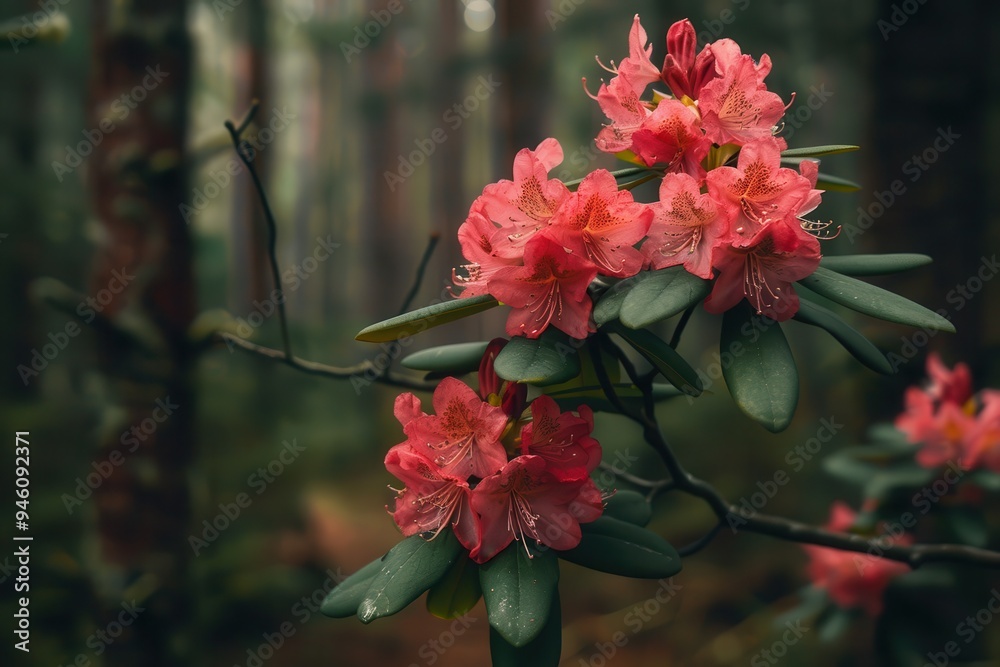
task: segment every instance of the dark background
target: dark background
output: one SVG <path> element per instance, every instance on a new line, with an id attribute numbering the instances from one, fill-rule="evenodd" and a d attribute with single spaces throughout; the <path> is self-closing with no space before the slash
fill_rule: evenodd
<path id="1" fill-rule="evenodd" d="M 689 468 L 736 500 L 784 467 L 785 453 L 814 435 L 823 417 L 845 425 L 821 455 L 860 441 L 872 421 L 891 419 L 901 408 L 902 390 L 921 378 L 928 350 L 971 365 L 978 386 L 1000 383 L 996 284 L 990 281 L 958 310 L 948 292 L 969 280 L 1000 246 L 996 190 L 1000 24 L 997 4 L 957 1 L 401 2 L 400 13 L 356 52 L 344 48 L 373 20 L 385 1 L 296 0 L 2 2 L 0 47 L 0 422 L 5 433 L 30 430 L 31 462 L 31 656 L 13 652 L 14 664 L 64 665 L 83 655 L 92 665 L 237 665 L 286 622 L 293 629 L 281 649 L 263 663 L 281 665 L 471 665 L 486 664 L 487 625 L 481 604 L 466 631 L 442 654 L 428 642 L 451 645 L 450 623 L 433 619 L 418 604 L 389 620 L 366 627 L 305 612 L 302 600 L 379 555 L 399 538 L 383 507 L 392 497 L 381 459 L 401 435 L 389 412 L 396 391 L 313 377 L 207 341 L 219 326 L 237 330 L 263 309 L 270 289 L 263 222 L 246 173 L 223 175 L 235 157 L 222 123 L 240 118 L 253 97 L 262 100 L 258 121 L 287 120 L 257 156 L 279 224 L 278 256 L 284 268 L 302 269 L 298 287 L 285 286 L 295 351 L 308 359 L 344 364 L 375 358 L 383 349 L 352 341 L 359 328 L 397 312 L 431 232 L 443 235 L 414 306 L 437 300 L 460 256 L 454 235 L 475 196 L 491 181 L 509 176 L 514 152 L 555 135 L 565 147 L 566 162 L 555 175 L 570 179 L 597 167 L 615 168 L 613 159 L 592 149 L 603 116 L 579 82 L 585 76 L 593 92 L 603 74 L 593 57 L 605 62 L 627 55 L 627 31 L 639 12 L 654 46 L 654 63 L 664 58 L 664 32 L 675 19 L 691 17 L 702 38 L 731 37 L 753 56 L 769 53 L 775 65 L 767 84 L 785 99 L 797 93 L 785 132 L 791 146 L 856 142 L 862 151 L 825 160 L 823 170 L 863 184 L 860 192 L 828 194 L 818 214 L 857 232 L 860 206 L 874 220 L 862 235 L 849 231 L 826 243 L 824 252 L 924 252 L 936 258 L 932 267 L 878 282 L 932 308 L 946 308 L 959 332 L 938 334 L 914 348 L 912 330 L 868 319 L 853 324 L 890 352 L 910 358 L 894 377 L 875 377 L 820 332 L 791 325 L 803 380 L 799 412 L 790 430 L 773 437 L 741 416 L 721 384 L 694 405 L 667 404 L 661 418 Z M 601 664 L 600 646 L 624 630 L 631 639 L 611 660 L 616 664 L 746 665 L 775 641 L 774 620 L 795 606 L 806 579 L 801 548 L 727 530 L 705 552 L 686 560 L 677 595 L 635 633 L 625 622 L 631 607 L 650 598 L 659 585 L 564 567 L 562 585 L 565 665 Z M 857 490 L 840 487 L 813 460 L 768 504 L 767 511 L 822 524 L 834 498 L 858 504 Z M 834 645 L 821 645 L 815 631 L 791 648 L 782 665 L 884 664 L 872 648 L 876 625 L 862 618 Z M 997 578 L 973 571 L 964 604 L 922 602 L 934 631 L 928 651 L 953 638 L 955 625 L 987 600 Z M 654 526 L 677 545 L 696 539 L 712 524 L 704 506 L 671 498 L 658 505 Z M 65 39 L 23 44 L 9 37 L 23 14 L 63 12 L 71 30 Z M 410 348 L 495 336 L 503 314 L 491 314 L 423 334 Z M 717 322 L 703 314 L 694 319 L 681 350 L 699 368 L 709 368 Z M 196 557 L 188 540 L 242 492 L 253 502 Z M 117 641 L 99 656 L 88 638 L 119 615 L 124 600 L 146 608 Z M 607 418 L 597 431 L 607 451 L 645 454 L 637 432 Z M 391 189 L 384 176 L 442 127 L 445 141 Z M 74 504 L 65 499 L 117 449 L 125 461 L 90 496 Z M 178 406 L 132 453 L 120 436 L 153 416 L 157 399 Z M 150 67 L 168 73 L 124 117 L 113 101 L 140 84 Z M 255 474 L 293 440 L 305 450 L 262 488 Z M 78 321 L 81 299 L 111 297 L 117 270 L 133 277 L 88 323 Z M 500 84 L 458 123 L 448 112 L 480 87 L 481 78 Z M 924 172 L 909 161 L 932 146 L 940 131 L 959 136 Z M 90 133 L 101 140 L 68 174 L 53 168 Z M 54 339 L 65 341 L 36 376 L 17 370 Z M 276 316 L 253 328 L 253 341 L 280 346 Z M 999 655 L 996 632 L 958 660 Z M 310 263 L 318 239 L 339 244 L 328 261 Z M 12 624 L 12 577 L 2 582 L 4 625 Z M 2 466 L 4 488 L 13 488 L 13 455 Z M 885 207 L 894 180 L 906 190 Z M 657 473 L 650 456 L 635 469 Z"/>

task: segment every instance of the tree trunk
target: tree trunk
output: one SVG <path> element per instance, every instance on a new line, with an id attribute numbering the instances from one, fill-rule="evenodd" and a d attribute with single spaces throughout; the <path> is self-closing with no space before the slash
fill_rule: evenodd
<path id="1" fill-rule="evenodd" d="M 93 4 L 89 128 L 107 127 L 88 162 L 88 185 L 103 238 L 93 262 L 89 293 L 114 295 L 99 314 L 111 327 L 98 327 L 98 364 L 105 378 L 109 402 L 124 416 L 102 434 L 97 461 L 123 461 L 94 493 L 103 570 L 96 573 L 105 603 L 101 629 L 119 617 L 123 604 L 134 600 L 143 610 L 105 652 L 106 665 L 157 665 L 191 664 L 184 630 L 192 617 L 185 577 L 190 552 L 187 542 L 191 521 L 187 475 L 195 447 L 194 417 L 196 408 L 189 373 L 193 356 L 185 335 L 196 309 L 192 267 L 192 239 L 178 206 L 187 199 L 185 164 L 190 55 L 183 0 L 138 0 L 130 4 L 99 0 Z"/>

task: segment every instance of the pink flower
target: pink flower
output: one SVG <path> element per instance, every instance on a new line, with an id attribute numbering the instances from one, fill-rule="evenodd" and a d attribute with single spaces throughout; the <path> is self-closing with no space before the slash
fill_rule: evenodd
<path id="1" fill-rule="evenodd" d="M 441 468 L 441 472 L 462 479 L 472 476 L 483 477 L 495 473 L 507 462 L 506 451 L 500 440 L 507 424 L 507 417 L 501 409 L 481 400 L 470 387 L 453 377 L 446 377 L 435 389 L 433 397 L 435 415 L 415 416 L 409 399 L 397 398 L 397 418 L 401 412 L 408 420 L 404 425 L 404 431 L 408 438 L 407 444 Z"/>
<path id="2" fill-rule="evenodd" d="M 692 99 L 698 99 L 703 87 L 716 77 L 715 66 L 715 55 L 709 45 L 704 47 L 696 56 L 697 39 L 694 27 L 688 19 L 674 23 L 668 30 L 667 37 L 668 54 L 663 67 L 663 76 L 674 95 L 678 98 L 686 96 Z"/>
<path id="3" fill-rule="evenodd" d="M 970 467 L 981 467 L 1000 474 L 1000 391 L 994 390 L 985 390 L 980 393 L 980 399 L 982 406 L 975 423 L 968 433 L 968 447 L 970 462 Z M 960 369 L 957 365 L 956 372 Z"/>
<path id="4" fill-rule="evenodd" d="M 661 80 L 661 71 L 651 62 L 652 47 L 649 43 L 646 31 L 642 27 L 638 14 L 634 18 L 629 35 L 629 56 L 620 62 L 617 69 L 617 73 L 626 77 L 637 94 L 641 95 L 647 86 Z"/>
<path id="5" fill-rule="evenodd" d="M 905 564 L 873 556 L 813 545 L 803 545 L 810 559 L 807 571 L 814 585 L 827 591 L 831 599 L 839 606 L 846 609 L 862 608 L 872 617 L 878 616 L 882 611 L 884 591 L 892 579 L 909 571 L 909 567 Z M 827 526 L 831 531 L 846 532 L 853 524 L 857 514 L 842 502 L 836 502 L 832 509 L 830 522 Z M 905 535 L 897 539 L 900 544 L 910 544 L 912 539 Z"/>
<path id="6" fill-rule="evenodd" d="M 393 517 L 403 534 L 407 536 L 424 533 L 433 533 L 435 537 L 446 527 L 451 527 L 462 545 L 471 550 L 478 546 L 480 539 L 480 521 L 471 509 L 471 491 L 466 481 L 458 477 L 445 473 L 434 463 L 413 450 L 408 443 L 391 448 L 385 459 L 386 469 L 405 484 L 405 488 L 398 491 Z"/>
<path id="7" fill-rule="evenodd" d="M 631 149 L 633 133 L 640 128 L 643 122 L 651 113 L 644 102 L 640 100 L 634 86 L 625 74 L 619 74 L 608 84 L 602 84 L 596 97 L 600 107 L 612 124 L 602 128 L 595 141 L 597 148 L 603 152 L 614 153 Z"/>
<path id="8" fill-rule="evenodd" d="M 722 246 L 717 249 L 714 264 L 720 273 L 704 305 L 707 312 L 718 314 L 728 311 L 745 297 L 757 312 L 777 321 L 786 321 L 798 311 L 799 299 L 791 284 L 813 273 L 819 264 L 820 258 L 819 241 L 799 228 L 793 228 L 783 223 L 772 223 L 763 227 L 745 244 L 737 246 Z"/>
<path id="9" fill-rule="evenodd" d="M 716 205 L 709 195 L 701 193 L 696 180 L 687 174 L 667 174 L 662 180 L 659 190 L 659 202 L 652 204 L 654 215 L 647 239 L 640 250 L 654 270 L 682 264 L 688 272 L 705 279 L 712 278 L 712 256 L 713 248 L 721 237 L 727 233 L 728 226 L 724 217 L 720 215 Z"/>
<path id="10" fill-rule="evenodd" d="M 905 392 L 905 411 L 898 416 L 895 423 L 897 429 L 904 433 L 911 443 L 922 445 L 916 456 L 917 462 L 923 467 L 934 468 L 954 461 L 967 470 L 972 464 L 972 458 L 967 443 L 970 434 L 976 424 L 976 417 L 959 404 L 951 402 L 936 403 L 930 394 L 919 388 L 911 387 Z"/>
<path id="11" fill-rule="evenodd" d="M 802 227 L 796 216 L 801 212 L 803 203 L 811 200 L 813 189 L 809 179 L 798 172 L 780 165 L 780 145 L 773 137 L 746 144 L 740 151 L 737 167 L 719 167 L 710 171 L 706 177 L 709 193 L 732 222 L 731 229 L 735 244 L 742 245 L 757 236 L 762 227 L 772 222 L 783 221 L 790 225 Z"/>
<path id="12" fill-rule="evenodd" d="M 711 142 L 701 130 L 701 123 L 696 110 L 674 99 L 666 99 L 659 102 L 652 114 L 645 118 L 639 128 L 632 135 L 632 150 L 649 166 L 665 162 L 667 166 L 666 171 L 687 173 L 699 179 L 703 178 L 705 171 L 701 164 L 711 147 Z"/>
<path id="13" fill-rule="evenodd" d="M 704 130 L 711 141 L 719 145 L 730 143 L 743 145 L 751 141 L 771 137 L 773 128 L 784 113 L 785 105 L 777 94 L 768 91 L 763 81 L 771 67 L 770 59 L 766 54 L 761 57 L 760 64 L 755 64 L 751 56 L 741 54 L 738 44 L 728 39 L 723 39 L 711 44 L 718 76 L 703 86 L 698 99 Z"/>
<path id="14" fill-rule="evenodd" d="M 537 543 L 559 550 L 568 550 L 578 545 L 581 538 L 580 524 L 595 520 L 603 513 L 603 505 L 600 492 L 588 476 L 583 475 L 578 478 L 562 478 L 548 467 L 545 459 L 540 456 L 519 456 L 510 461 L 499 473 L 482 480 L 472 494 L 472 507 L 481 519 L 482 537 L 478 546 L 471 551 L 470 556 L 476 563 L 483 563 L 491 559 L 515 540 L 523 540 L 527 549 L 527 539 L 534 539 Z"/>
<path id="15" fill-rule="evenodd" d="M 537 338 L 550 324 L 573 337 L 582 339 L 595 330 L 591 320 L 592 302 L 586 290 L 597 274 L 597 268 L 585 258 L 568 252 L 560 244 L 544 235 L 531 240 L 525 247 L 524 266 L 503 268 L 496 272 L 490 284 L 490 293 L 497 299 L 513 308 L 507 320 L 506 330 L 509 335 L 525 335 L 530 338 Z"/>
<path id="16" fill-rule="evenodd" d="M 592 472 L 599 465 L 602 453 L 599 443 L 589 435 L 593 429 L 593 412 L 586 406 L 579 406 L 579 417 L 569 412 L 561 413 L 555 401 L 550 396 L 542 395 L 531 402 L 532 421 L 523 427 L 521 434 L 521 453 L 525 455 L 537 455 L 546 461 L 551 469 L 584 474 Z"/>
<path id="17" fill-rule="evenodd" d="M 619 190 L 614 176 L 602 168 L 587 175 L 573 194 L 568 198 L 554 224 L 546 230 L 545 235 L 557 241 L 569 251 L 587 258 L 596 266 L 599 274 L 627 278 L 642 269 L 643 261 L 641 253 L 633 247 L 647 234 L 654 213 L 647 205 L 635 202 L 629 190 Z"/>
<path id="18" fill-rule="evenodd" d="M 535 150 L 523 149 L 516 155 L 513 167 L 514 181 L 502 180 L 497 183 L 486 186 L 481 197 L 483 210 L 486 217 L 500 225 L 501 232 L 508 242 L 500 244 L 494 242 L 501 257 L 518 258 L 523 252 L 523 247 L 536 232 L 546 227 L 562 201 L 570 194 L 565 185 L 558 179 L 548 179 L 548 172 L 563 161 L 563 151 L 557 140 L 549 138 L 541 142 Z"/>
<path id="19" fill-rule="evenodd" d="M 503 248 L 510 245 L 505 236 L 484 214 L 482 197 L 474 202 L 467 220 L 459 227 L 458 236 L 463 255 L 469 263 L 462 266 L 467 272 L 467 277 L 458 276 L 453 269 L 452 278 L 456 285 L 464 288 L 460 296 L 465 297 L 479 296 L 488 293 L 488 283 L 493 274 L 502 267 L 517 265 L 519 260 L 510 258 L 511 253 Z"/>
<path id="20" fill-rule="evenodd" d="M 969 367 L 963 363 L 956 364 L 953 370 L 949 370 L 941 361 L 939 356 L 932 352 L 927 359 L 927 371 L 930 381 L 926 391 L 934 400 L 959 404 L 965 404 L 973 395 L 972 379 Z"/>

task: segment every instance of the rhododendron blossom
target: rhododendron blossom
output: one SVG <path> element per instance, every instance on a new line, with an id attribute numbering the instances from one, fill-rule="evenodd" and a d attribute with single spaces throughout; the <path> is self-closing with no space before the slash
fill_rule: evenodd
<path id="1" fill-rule="evenodd" d="M 910 571 L 909 567 L 902 563 L 867 554 L 862 554 L 814 545 L 803 545 L 810 558 L 807 573 L 816 587 L 826 590 L 831 600 L 844 609 L 863 609 L 873 618 L 882 612 L 884 591 L 893 578 Z M 857 514 L 841 501 L 833 505 L 830 520 L 826 527 L 832 531 L 847 532 L 853 525 Z M 912 538 L 906 534 L 894 539 L 896 544 L 903 545 L 912 543 Z"/>
<path id="2" fill-rule="evenodd" d="M 701 164 L 711 148 L 712 141 L 701 131 L 701 121 L 696 110 L 690 106 L 673 99 L 668 99 L 660 102 L 652 113 L 644 119 L 641 125 L 631 136 L 631 149 L 648 165 L 666 164 L 666 172 L 680 172 L 689 174 L 699 179 L 703 178 L 705 171 Z"/>
<path id="3" fill-rule="evenodd" d="M 648 205 L 636 203 L 628 190 L 619 191 L 614 177 L 607 170 L 597 170 L 585 177 L 576 191 L 567 200 L 555 223 L 546 231 L 546 235 L 556 240 L 569 251 L 589 259 L 597 268 L 599 274 L 618 277 L 627 277 L 635 274 L 643 267 L 643 257 L 633 246 L 646 236 L 654 214 Z"/>
<path id="4" fill-rule="evenodd" d="M 653 222 L 641 250 L 654 270 L 682 264 L 688 272 L 705 279 L 712 278 L 713 250 L 721 237 L 727 232 L 729 226 L 724 216 L 720 215 L 714 200 L 707 194 L 701 193 L 696 180 L 687 174 L 668 174 L 662 180 L 659 192 L 659 202 L 652 205 L 654 213 Z"/>
<path id="5" fill-rule="evenodd" d="M 559 243 L 543 235 L 530 242 L 525 249 L 524 266 L 499 269 L 490 283 L 490 294 L 513 308 L 508 318 L 506 329 L 510 336 L 521 335 L 536 339 L 550 324 L 573 337 L 582 339 L 595 330 L 591 319 L 592 303 L 586 290 L 598 273 L 597 267 L 582 256 L 569 252 Z"/>
<path id="6" fill-rule="evenodd" d="M 473 559 L 482 564 L 515 540 L 529 541 L 560 550 L 576 547 L 582 537 L 579 524 L 595 520 L 603 513 L 602 494 L 588 475 L 600 465 L 601 445 L 592 437 L 593 413 L 584 405 L 577 414 L 561 411 L 553 398 L 542 395 L 530 403 L 531 420 L 523 418 L 527 385 L 503 381 L 494 370 L 495 359 L 508 341 L 496 338 L 489 343 L 479 365 L 479 394 L 455 377 L 444 378 L 434 393 L 434 416 L 422 412 L 420 400 L 408 392 L 397 397 L 394 412 L 408 438 L 390 449 L 385 458 L 386 469 L 406 486 L 398 491 L 392 516 L 404 535 L 422 534 L 432 539 L 450 528 Z"/>
<path id="7" fill-rule="evenodd" d="M 928 468 L 935 468 L 950 463 L 958 463 L 964 469 L 986 468 L 1000 473 L 1000 391 L 985 390 L 974 396 L 970 370 L 965 364 L 957 364 L 952 371 L 947 368 L 933 352 L 927 359 L 928 384 L 924 387 L 909 387 L 904 395 L 905 409 L 896 419 L 895 426 L 905 434 L 910 442 L 920 446 L 915 458 L 919 464 Z"/>

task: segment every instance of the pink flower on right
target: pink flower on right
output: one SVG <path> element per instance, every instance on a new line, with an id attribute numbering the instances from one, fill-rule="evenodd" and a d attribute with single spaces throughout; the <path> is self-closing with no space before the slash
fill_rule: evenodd
<path id="1" fill-rule="evenodd" d="M 910 442 L 920 447 L 916 455 L 917 463 L 928 468 L 936 468 L 953 462 L 967 470 L 984 468 L 1000 474 L 1000 391 L 987 388 L 974 395 L 970 371 L 966 364 L 959 363 L 950 371 L 941 361 L 937 354 L 931 352 L 927 361 L 928 382 L 922 387 L 910 387 L 905 393 L 905 410 L 896 419 L 895 426 L 905 434 Z"/>

